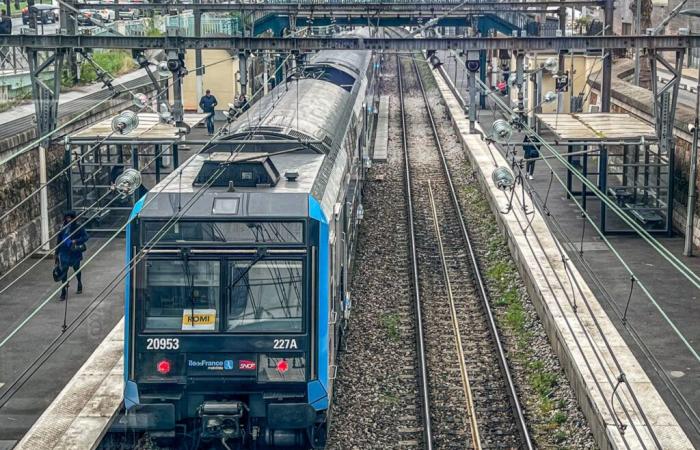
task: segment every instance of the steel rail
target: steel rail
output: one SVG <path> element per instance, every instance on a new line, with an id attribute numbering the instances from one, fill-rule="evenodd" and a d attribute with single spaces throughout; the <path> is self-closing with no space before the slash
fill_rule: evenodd
<path id="1" fill-rule="evenodd" d="M 427 365 L 425 352 L 422 313 L 422 302 L 419 287 L 418 262 L 413 212 L 413 200 L 411 192 L 411 180 L 408 153 L 408 146 L 403 84 L 402 79 L 401 61 L 397 54 L 397 71 L 401 118 L 402 149 L 404 154 L 405 178 L 405 189 L 407 205 L 407 223 L 409 231 L 409 248 L 411 255 L 411 267 L 414 296 L 414 304 L 416 319 L 416 343 L 418 359 L 419 384 L 422 407 L 421 412 L 423 417 L 424 437 L 424 449 L 433 450 L 433 442 L 428 388 Z"/>
<path id="2" fill-rule="evenodd" d="M 440 256 L 444 279 L 446 284 L 446 290 L 449 302 L 451 319 L 455 336 L 460 372 L 462 380 L 464 394 L 470 422 L 470 431 L 472 438 L 471 447 L 476 450 L 481 450 L 482 448 L 473 396 L 466 363 L 457 313 L 444 248 L 437 211 L 435 203 L 431 181 L 428 179 L 428 189 L 433 219 L 435 226 L 439 252 Z"/>
<path id="3" fill-rule="evenodd" d="M 437 132 L 437 128 L 427 95 L 416 61 L 412 58 L 412 62 L 427 112 L 433 135 L 448 185 L 452 202 L 456 211 L 462 235 L 467 248 L 474 278 L 476 283 L 487 320 L 488 326 L 498 354 L 498 362 L 507 385 L 509 398 L 513 409 L 517 427 L 520 431 L 523 447 L 529 450 L 534 450 L 534 448 L 521 405 L 517 395 L 514 381 L 509 369 L 507 359 L 490 304 L 490 300 L 485 286 L 476 254 L 467 228 L 464 219 L 441 141 Z"/>

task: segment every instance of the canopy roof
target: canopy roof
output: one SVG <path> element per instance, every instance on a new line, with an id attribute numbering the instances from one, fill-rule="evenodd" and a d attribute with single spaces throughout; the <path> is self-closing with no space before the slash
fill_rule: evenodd
<path id="1" fill-rule="evenodd" d="M 607 141 L 622 141 L 639 142 L 641 138 L 647 141 L 654 142 L 658 140 L 655 128 L 639 119 L 624 113 L 573 113 L 569 114 L 563 113 L 545 113 L 536 115 L 544 125 L 557 136 L 557 140 L 573 142 L 580 141 L 599 141 L 602 145 Z"/>
<path id="2" fill-rule="evenodd" d="M 112 117 L 101 121 L 72 134 L 68 140 L 73 143 L 95 143 L 99 142 L 107 144 L 111 141 L 134 141 L 134 144 L 142 143 L 146 144 L 150 141 L 156 141 L 159 143 L 170 141 L 174 143 L 182 138 L 178 128 L 173 124 L 161 122 L 157 113 L 138 113 L 139 125 L 131 132 L 124 135 L 113 133 L 111 125 Z M 185 114 L 183 120 L 188 126 L 193 127 L 203 121 L 207 116 L 207 114 Z"/>

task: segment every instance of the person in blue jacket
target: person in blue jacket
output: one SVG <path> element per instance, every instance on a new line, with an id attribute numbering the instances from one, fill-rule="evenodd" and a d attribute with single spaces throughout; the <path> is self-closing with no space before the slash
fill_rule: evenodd
<path id="1" fill-rule="evenodd" d="M 199 106 L 203 112 L 208 114 L 206 121 L 207 129 L 209 135 L 213 135 L 215 127 L 214 122 L 215 108 L 218 104 L 216 97 L 212 95 L 210 90 L 207 88 L 205 95 L 200 98 Z"/>
<path id="2" fill-rule="evenodd" d="M 83 288 L 80 265 L 85 249 L 85 245 L 89 238 L 88 234 L 76 219 L 77 216 L 75 211 L 65 211 L 62 226 L 57 236 L 55 259 L 56 265 L 60 267 L 62 277 L 61 279 L 62 283 L 66 283 L 68 276 L 69 269 L 72 267 L 76 275 L 78 284 L 76 293 L 81 295 Z M 68 284 L 61 290 L 60 301 L 66 300 Z"/>

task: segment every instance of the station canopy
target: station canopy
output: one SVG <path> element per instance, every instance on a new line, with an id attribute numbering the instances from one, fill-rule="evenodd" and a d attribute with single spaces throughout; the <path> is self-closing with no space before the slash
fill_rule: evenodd
<path id="1" fill-rule="evenodd" d="M 585 142 L 605 144 L 609 142 L 620 143 L 626 141 L 637 144 L 642 138 L 650 143 L 656 143 L 658 139 L 655 128 L 642 121 L 626 113 L 544 113 L 535 115 L 543 125 L 556 135 L 557 142 L 570 143 Z"/>
<path id="2" fill-rule="evenodd" d="M 122 135 L 112 132 L 112 117 L 101 121 L 72 134 L 68 140 L 72 143 L 93 143 L 98 142 L 110 145 L 110 141 L 115 142 L 134 141 L 135 144 L 162 144 L 175 143 L 183 138 L 180 129 L 173 124 L 162 122 L 157 113 L 138 113 L 139 125 L 128 134 Z M 206 119 L 207 114 L 184 114 L 183 122 L 192 128 Z"/>

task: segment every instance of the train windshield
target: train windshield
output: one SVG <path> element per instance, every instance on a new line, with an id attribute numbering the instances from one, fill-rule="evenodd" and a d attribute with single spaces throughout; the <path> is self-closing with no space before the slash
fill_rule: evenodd
<path id="1" fill-rule="evenodd" d="M 145 261 L 145 279 L 140 285 L 140 298 L 144 299 L 146 315 L 145 326 L 146 330 L 212 331 L 218 329 L 219 318 L 220 280 L 220 261 L 175 259 L 171 260 L 160 260 L 154 259 Z"/>
<path id="2" fill-rule="evenodd" d="M 230 263 L 229 280 L 229 301 L 227 330 L 234 332 L 301 332 L 303 325 L 302 317 L 303 265 L 302 260 L 274 260 L 262 259 L 257 261 L 235 261 Z"/>

